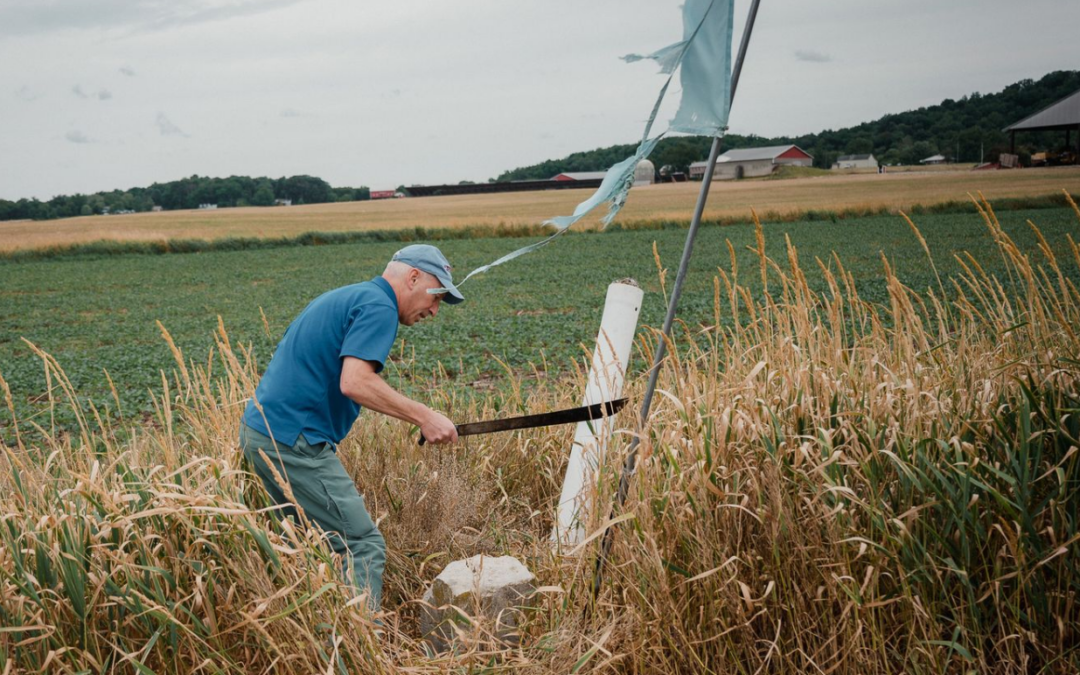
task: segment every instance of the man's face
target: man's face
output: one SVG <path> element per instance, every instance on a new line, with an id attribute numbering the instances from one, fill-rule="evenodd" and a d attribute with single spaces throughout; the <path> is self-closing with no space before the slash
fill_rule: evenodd
<path id="1" fill-rule="evenodd" d="M 399 310 L 399 322 L 404 325 L 411 326 L 421 320 L 436 316 L 445 293 L 435 294 L 427 293 L 428 290 L 442 287 L 442 283 L 433 275 L 414 268 L 408 274 L 406 281 L 407 294 L 406 292 L 405 302 L 400 303 Z"/>

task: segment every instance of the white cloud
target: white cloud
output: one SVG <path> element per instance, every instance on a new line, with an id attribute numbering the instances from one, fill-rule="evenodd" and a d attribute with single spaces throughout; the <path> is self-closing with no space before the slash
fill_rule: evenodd
<path id="1" fill-rule="evenodd" d="M 130 66 L 124 65 L 119 68 L 118 71 L 126 76 L 130 77 L 134 77 L 136 73 Z"/>
<path id="2" fill-rule="evenodd" d="M 179 26 L 206 23 L 259 14 L 291 5 L 304 0 L 170 0 L 166 2 L 155 0 L 96 0 L 92 3 L 81 0 L 6 0 L 0 7 L 0 36 L 23 36 L 65 31 L 98 31 L 121 30 L 139 32 L 164 30 Z"/>
<path id="3" fill-rule="evenodd" d="M 174 136 L 189 137 L 189 135 L 176 126 L 163 112 L 159 112 L 156 119 L 156 123 L 161 136 Z"/>
<path id="4" fill-rule="evenodd" d="M 816 63 L 825 63 L 833 61 L 830 55 L 813 50 L 800 49 L 795 52 L 796 59 L 800 61 Z"/>
<path id="5" fill-rule="evenodd" d="M 84 133 L 78 130 L 70 130 L 65 135 L 65 139 L 71 143 L 80 144 L 84 144 L 93 142 Z"/>
<path id="6" fill-rule="evenodd" d="M 82 99 L 95 98 L 102 101 L 112 99 L 112 93 L 108 90 L 103 88 L 92 94 L 88 94 L 82 89 L 81 85 L 74 85 L 71 90 L 73 94 Z"/>
<path id="7" fill-rule="evenodd" d="M 20 99 L 27 102 L 36 100 L 41 98 L 42 94 L 32 90 L 29 86 L 24 84 L 15 91 L 15 95 Z"/>

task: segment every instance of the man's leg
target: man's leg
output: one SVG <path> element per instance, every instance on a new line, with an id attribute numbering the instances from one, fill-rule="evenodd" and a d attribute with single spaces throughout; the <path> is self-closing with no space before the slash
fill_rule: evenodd
<path id="1" fill-rule="evenodd" d="M 381 602 L 382 582 L 386 559 L 386 547 L 384 539 L 372 520 L 365 506 L 364 500 L 330 444 L 309 445 L 301 436 L 295 446 L 300 452 L 311 453 L 317 463 L 316 473 L 325 509 L 320 510 L 318 519 L 308 515 L 330 534 L 330 542 L 335 551 L 343 556 L 346 578 L 352 578 L 358 589 L 370 589 L 372 596 L 372 608 L 378 609 Z"/>
<path id="2" fill-rule="evenodd" d="M 344 558 L 344 574 L 361 590 L 371 590 L 371 606 L 377 610 L 381 602 L 382 580 L 386 558 L 385 541 L 368 514 L 362 497 L 329 444 L 309 445 L 301 435 L 294 446 L 274 445 L 268 437 L 242 425 L 241 443 L 246 456 L 266 486 L 272 498 L 279 503 L 289 503 L 259 452 L 260 448 L 283 479 L 287 480 L 294 497 L 308 519 L 314 522 L 326 533 L 334 551 Z"/>
<path id="3" fill-rule="evenodd" d="M 275 504 L 284 507 L 274 512 L 280 517 L 291 516 L 295 521 L 299 522 L 296 510 L 275 479 L 267 464 L 259 454 L 260 450 L 268 456 L 275 459 L 274 464 L 279 474 L 283 477 L 282 466 L 284 462 L 276 457 L 281 452 L 292 452 L 291 447 L 280 444 L 275 445 L 270 438 L 242 424 L 240 428 L 240 446 L 247 460 L 255 473 L 261 480 L 267 492 Z"/>

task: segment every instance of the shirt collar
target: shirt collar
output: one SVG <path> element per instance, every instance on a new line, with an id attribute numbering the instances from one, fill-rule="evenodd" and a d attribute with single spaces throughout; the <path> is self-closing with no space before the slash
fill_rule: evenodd
<path id="1" fill-rule="evenodd" d="M 392 301 L 396 310 L 398 305 L 395 292 L 387 280 L 381 276 L 377 276 L 371 280 L 375 285 L 385 292 Z"/>

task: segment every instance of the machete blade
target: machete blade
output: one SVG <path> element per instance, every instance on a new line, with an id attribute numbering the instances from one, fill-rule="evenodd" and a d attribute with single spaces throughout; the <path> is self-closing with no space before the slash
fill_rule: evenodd
<path id="1" fill-rule="evenodd" d="M 461 424 L 456 426 L 459 436 L 464 436 L 537 427 L 575 423 L 592 420 L 608 415 L 614 415 L 626 405 L 627 397 L 615 400 L 563 410 L 502 419 Z M 426 440 L 421 433 L 419 444 L 424 445 Z"/>

